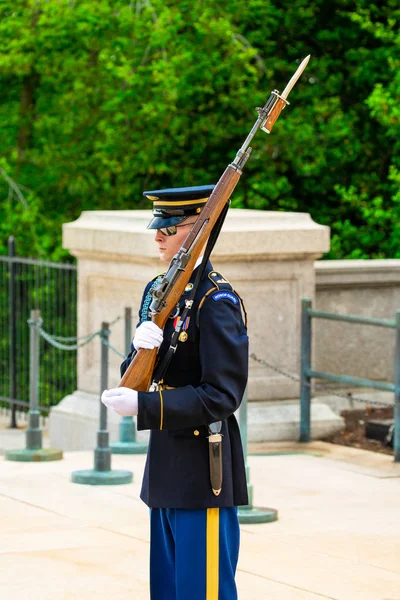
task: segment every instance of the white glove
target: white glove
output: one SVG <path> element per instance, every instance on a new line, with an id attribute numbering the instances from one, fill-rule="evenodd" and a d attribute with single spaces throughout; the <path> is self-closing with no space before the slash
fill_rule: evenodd
<path id="1" fill-rule="evenodd" d="M 104 390 L 101 397 L 103 404 L 112 409 L 121 416 L 134 416 L 138 414 L 138 392 L 126 387 L 121 387 L 108 390 Z"/>
<path id="2" fill-rule="evenodd" d="M 163 330 L 158 327 L 154 322 L 150 321 L 145 321 L 137 328 L 132 342 L 135 349 L 137 350 L 140 348 L 151 349 L 158 348 L 161 344 L 163 340 Z"/>

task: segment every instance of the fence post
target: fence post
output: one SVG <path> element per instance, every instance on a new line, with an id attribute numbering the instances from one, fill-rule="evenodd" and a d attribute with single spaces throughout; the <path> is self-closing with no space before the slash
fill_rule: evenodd
<path id="1" fill-rule="evenodd" d="M 39 399 L 39 380 L 40 376 L 39 369 L 40 335 L 37 326 L 40 316 L 40 311 L 36 310 L 32 310 L 30 316 L 30 354 L 29 358 L 30 362 L 29 375 L 29 394 L 30 398 L 29 423 L 26 433 L 26 443 L 27 449 L 33 450 L 42 448 L 42 432 L 40 428 L 40 413 L 38 409 Z"/>
<path id="2" fill-rule="evenodd" d="M 394 431 L 393 438 L 394 462 L 400 462 L 400 310 L 396 310 L 396 331 L 395 354 L 395 386 L 394 409 Z"/>
<path id="3" fill-rule="evenodd" d="M 311 324 L 312 318 L 308 312 L 312 305 L 311 299 L 307 298 L 302 298 L 301 339 L 301 366 L 300 403 L 301 410 L 300 427 L 300 433 L 299 442 L 310 442 L 311 420 L 311 379 L 308 374 L 311 368 L 312 325 Z"/>
<path id="4" fill-rule="evenodd" d="M 276 521 L 278 517 L 278 513 L 276 509 L 266 508 L 253 508 L 253 487 L 250 481 L 250 471 L 247 460 L 247 448 L 248 444 L 247 437 L 247 388 L 246 388 L 239 411 L 240 431 L 243 449 L 247 483 L 247 488 L 249 501 L 248 505 L 239 507 L 238 512 L 239 522 L 243 524 L 248 523 L 256 524 Z"/>
<path id="5" fill-rule="evenodd" d="M 100 426 L 97 435 L 97 445 L 94 456 L 94 470 L 103 472 L 111 470 L 111 450 L 109 447 L 109 434 L 107 428 L 107 407 L 100 401 L 99 406 L 100 410 L 99 414 Z M 101 363 L 100 386 L 100 397 L 104 390 L 108 388 L 108 363 L 109 357 L 108 346 L 103 342 L 108 340 L 109 335 L 108 324 L 109 323 L 103 322 L 101 328 Z"/>
<path id="6" fill-rule="evenodd" d="M 71 473 L 71 481 L 75 483 L 93 485 L 115 485 L 129 483 L 133 481 L 133 475 L 130 471 L 120 470 L 111 470 L 111 449 L 109 446 L 109 433 L 107 429 L 107 408 L 101 401 L 102 392 L 107 389 L 108 383 L 108 339 L 110 334 L 108 322 L 103 322 L 101 326 L 100 340 L 101 344 L 101 365 L 100 388 L 100 425 L 97 434 L 97 446 L 94 452 L 94 469 L 75 471 Z"/>
<path id="7" fill-rule="evenodd" d="M 7 460 L 22 461 L 31 461 L 35 462 L 59 460 L 64 456 L 61 450 L 52 448 L 42 448 L 42 431 L 40 427 L 39 394 L 39 377 L 40 369 L 39 365 L 40 347 L 40 336 L 39 327 L 41 323 L 40 310 L 32 310 L 30 316 L 29 324 L 30 330 L 29 378 L 30 382 L 29 392 L 30 394 L 29 407 L 29 423 L 26 432 L 26 449 L 11 450 L 6 452 L 5 456 Z"/>
<path id="8" fill-rule="evenodd" d="M 10 386 L 10 396 L 11 400 L 17 400 L 16 379 L 16 362 L 17 358 L 16 347 L 16 311 L 15 274 L 15 263 L 13 259 L 15 258 L 15 238 L 11 235 L 8 239 L 9 275 L 9 319 L 10 347 L 10 352 L 9 356 L 10 362 L 9 368 Z M 17 405 L 12 401 L 11 408 L 11 418 L 9 428 L 18 428 L 16 417 Z"/>
<path id="9" fill-rule="evenodd" d="M 147 443 L 136 442 L 136 426 L 133 417 L 122 417 L 119 426 L 119 441 L 110 444 L 113 454 L 141 454 L 146 453 L 148 447 Z M 132 311 L 130 307 L 125 307 L 125 354 L 127 356 L 130 351 L 132 335 Z"/>

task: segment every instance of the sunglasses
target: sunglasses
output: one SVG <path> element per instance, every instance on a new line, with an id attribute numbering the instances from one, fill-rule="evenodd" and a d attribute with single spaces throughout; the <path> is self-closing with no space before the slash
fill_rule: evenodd
<path id="1" fill-rule="evenodd" d="M 179 227 L 190 226 L 191 226 L 195 223 L 193 222 L 189 223 L 184 223 L 180 225 L 172 225 L 168 227 L 157 229 L 165 236 L 172 236 L 176 234 Z"/>

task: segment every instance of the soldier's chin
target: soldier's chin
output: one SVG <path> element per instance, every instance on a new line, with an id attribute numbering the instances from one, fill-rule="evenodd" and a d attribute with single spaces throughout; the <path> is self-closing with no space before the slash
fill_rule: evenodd
<path id="1" fill-rule="evenodd" d="M 159 249 L 159 256 L 161 261 L 168 261 L 167 254 L 168 253 L 164 250 Z"/>

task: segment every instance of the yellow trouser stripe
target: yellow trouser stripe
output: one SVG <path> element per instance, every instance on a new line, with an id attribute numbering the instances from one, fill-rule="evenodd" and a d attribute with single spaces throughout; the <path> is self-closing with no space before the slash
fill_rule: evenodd
<path id="1" fill-rule="evenodd" d="M 219 508 L 209 508 L 207 511 L 206 547 L 206 600 L 218 600 L 219 582 Z"/>

